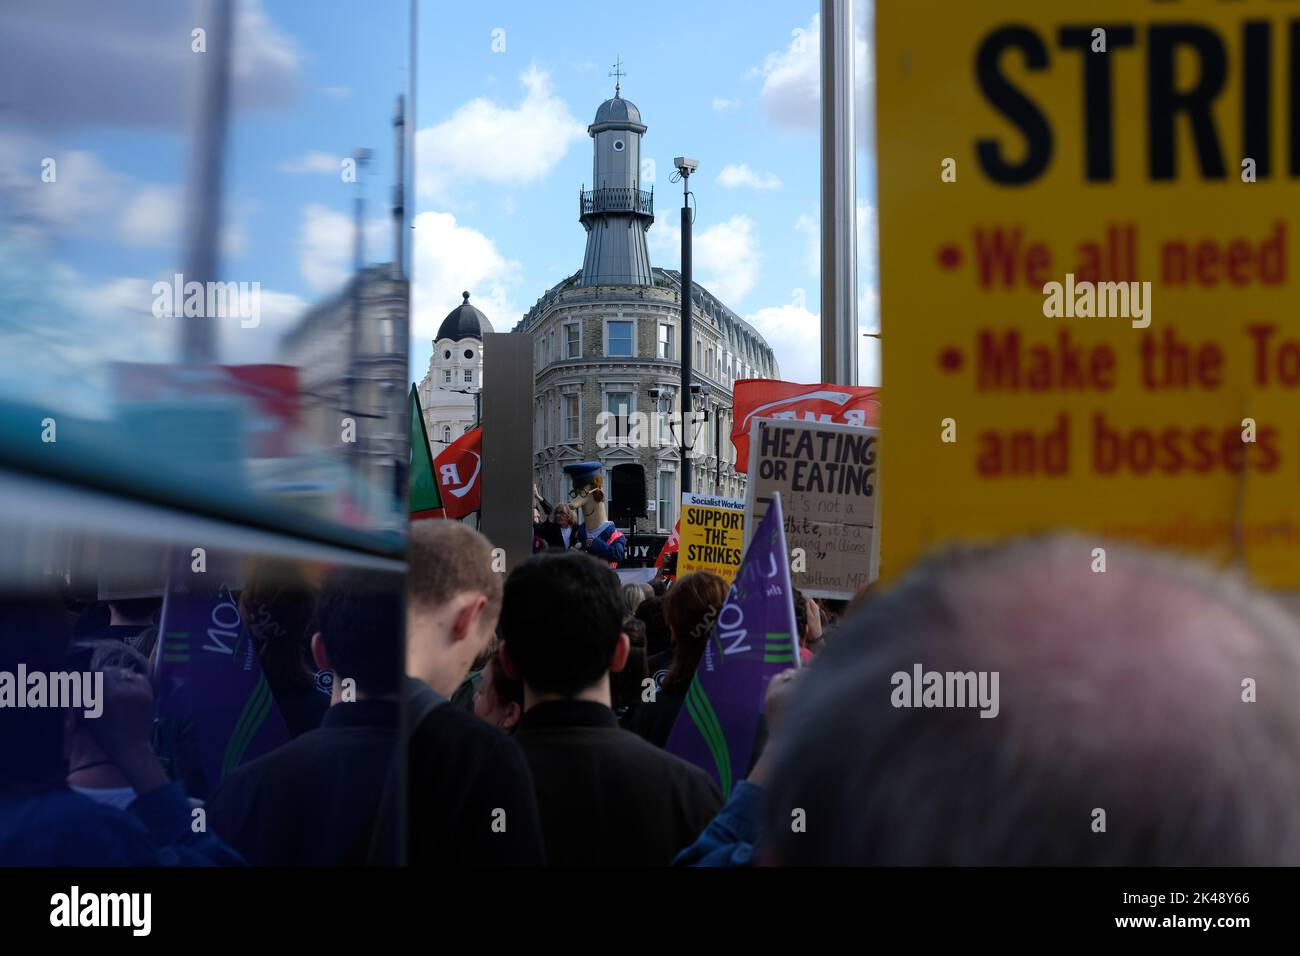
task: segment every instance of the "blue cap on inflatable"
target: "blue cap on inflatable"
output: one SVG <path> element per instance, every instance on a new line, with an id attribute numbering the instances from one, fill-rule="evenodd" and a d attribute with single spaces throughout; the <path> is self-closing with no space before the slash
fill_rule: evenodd
<path id="1" fill-rule="evenodd" d="M 600 461 L 582 461 L 563 466 L 564 472 L 569 475 L 576 484 L 584 484 L 598 475 L 602 469 Z"/>

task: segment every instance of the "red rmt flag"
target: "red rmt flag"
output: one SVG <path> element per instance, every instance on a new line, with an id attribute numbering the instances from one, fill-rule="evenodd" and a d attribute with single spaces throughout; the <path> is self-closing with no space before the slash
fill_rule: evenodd
<path id="1" fill-rule="evenodd" d="M 656 569 L 661 569 L 669 555 L 677 553 L 679 549 L 679 537 L 680 519 L 678 519 L 669 538 L 665 543 L 660 552 L 656 560 L 654 565 Z"/>
<path id="2" fill-rule="evenodd" d="M 731 440 L 737 452 L 736 469 L 743 473 L 748 471 L 750 427 L 754 418 L 792 419 L 804 421 L 874 426 L 878 424 L 880 387 L 821 384 L 803 384 L 767 379 L 748 379 L 736 381 L 733 392 L 734 412 Z"/>
<path id="3" fill-rule="evenodd" d="M 434 472 L 447 518 L 460 519 L 481 508 L 482 428 L 476 427 L 465 433 L 439 454 L 434 461 Z"/>

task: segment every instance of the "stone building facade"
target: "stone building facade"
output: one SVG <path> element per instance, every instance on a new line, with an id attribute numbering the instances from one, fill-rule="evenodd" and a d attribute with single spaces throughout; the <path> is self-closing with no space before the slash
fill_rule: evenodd
<path id="1" fill-rule="evenodd" d="M 547 291 L 516 328 L 533 333 L 535 353 L 534 474 L 542 493 L 552 501 L 566 501 L 570 487 L 562 466 L 590 458 L 602 462 L 608 474 L 618 464 L 639 464 L 644 468 L 648 517 L 637 528 L 663 534 L 670 533 L 679 511 L 681 453 L 670 412 L 680 412 L 680 274 L 653 267 L 651 286 L 581 285 L 579 272 Z M 701 286 L 693 284 L 693 381 L 698 387 L 691 408 L 708 413 L 690 459 L 692 491 L 743 498 L 745 476 L 735 470 L 735 453 L 730 441 L 732 387 L 739 378 L 780 377 L 775 358 L 760 334 Z M 636 413 L 648 413 L 637 436 L 621 424 Z"/>
<path id="2" fill-rule="evenodd" d="M 604 465 L 612 516 L 618 505 L 610 476 L 617 465 L 634 463 L 643 469 L 648 517 L 637 528 L 662 535 L 671 532 L 679 510 L 682 460 L 680 426 L 670 415 L 681 410 L 681 275 L 650 265 L 645 238 L 654 221 L 653 188 L 644 191 L 640 177 L 640 139 L 647 129 L 636 106 L 622 98 L 616 86 L 615 96 L 601 104 L 588 131 L 593 141 L 593 188 L 579 194 L 579 219 L 588 234 L 583 268 L 544 293 L 514 330 L 533 333 L 535 350 L 534 475 L 539 488 L 550 501 L 566 501 L 571 487 L 562 467 L 572 462 L 595 459 Z M 761 334 L 696 282 L 691 290 L 693 338 L 692 412 L 707 411 L 704 422 L 686 427 L 701 428 L 688 456 L 693 492 L 742 498 L 745 476 L 737 472 L 730 437 L 733 382 L 746 377 L 780 377 L 775 357 Z"/>
<path id="3" fill-rule="evenodd" d="M 477 424 L 480 411 L 478 403 L 482 387 L 483 353 L 483 335 L 494 331 L 488 318 L 469 302 L 470 293 L 464 291 L 462 304 L 450 312 L 441 324 L 435 337 L 428 371 L 417 387 L 432 455 L 436 456 L 452 442 Z"/>

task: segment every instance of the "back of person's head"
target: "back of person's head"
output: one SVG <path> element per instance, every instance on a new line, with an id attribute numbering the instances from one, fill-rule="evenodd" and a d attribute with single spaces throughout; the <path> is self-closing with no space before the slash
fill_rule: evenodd
<path id="1" fill-rule="evenodd" d="M 509 658 L 526 684 L 535 692 L 573 697 L 595 684 L 606 674 L 620 639 L 624 607 L 617 576 L 604 562 L 578 552 L 543 552 L 518 565 L 506 580 L 501 615 L 501 631 Z"/>
<path id="2" fill-rule="evenodd" d="M 624 618 L 622 628 L 629 640 L 629 650 L 626 664 L 621 671 L 611 677 L 611 699 L 615 710 L 630 708 L 639 702 L 643 688 L 642 683 L 647 675 L 646 630 L 644 623 L 634 616 L 629 615 Z"/>
<path id="3" fill-rule="evenodd" d="M 793 698 L 775 735 L 775 765 L 768 802 L 769 850 L 776 862 L 795 865 L 1294 865 L 1300 861 L 1300 746 L 1300 629 L 1284 608 L 1225 574 L 1162 554 L 1074 536 L 1050 536 L 951 551 L 925 560 L 846 619 Z M 818 824 L 792 834 L 790 824 L 795 807 Z M 1093 549 L 1106 545 L 1106 573 L 1092 573 Z"/>
<path id="4" fill-rule="evenodd" d="M 501 642 L 495 638 L 489 644 L 487 659 L 483 664 L 481 680 L 473 700 L 474 713 L 482 719 L 504 730 L 509 730 L 516 725 L 524 710 L 524 692 L 522 680 L 511 676 L 502 663 L 500 653 Z"/>
<path id="5" fill-rule="evenodd" d="M 664 687 L 670 690 L 690 683 L 730 588 L 722 577 L 708 572 L 693 572 L 677 580 L 665 597 L 664 615 L 672 634 L 674 649 L 673 659 L 664 681 Z"/>
<path id="6" fill-rule="evenodd" d="M 51 707 L 0 708 L 0 792 L 37 789 L 58 784 L 65 772 L 63 752 L 63 712 Z M 29 673 L 62 671 L 69 645 L 69 622 L 62 603 L 57 597 L 30 594 L 10 595 L 0 594 L 0 672 L 16 676 L 21 663 Z M 15 689 L 25 693 L 26 687 Z"/>
<path id="7" fill-rule="evenodd" d="M 413 608 L 435 608 L 464 593 L 481 594 L 487 599 L 483 615 L 494 624 L 500 608 L 502 591 L 501 575 L 493 570 L 492 544 L 483 535 L 459 521 L 430 519 L 412 523 L 408 534 L 408 601 Z"/>
<path id="8" fill-rule="evenodd" d="M 671 648 L 671 633 L 664 615 L 664 597 L 655 596 L 644 601 L 636 608 L 635 617 L 644 623 L 646 636 L 646 653 L 648 658 Z"/>
<path id="9" fill-rule="evenodd" d="M 662 598 L 667 590 L 667 582 L 662 576 L 657 576 L 648 583 L 653 597 Z"/>
<path id="10" fill-rule="evenodd" d="M 623 593 L 625 608 L 628 614 L 634 614 L 640 604 L 651 595 L 648 586 L 644 584 L 628 584 L 623 585 Z"/>
<path id="11" fill-rule="evenodd" d="M 398 574 L 352 568 L 339 568 L 328 573 L 322 583 L 317 610 L 319 632 L 335 675 L 336 685 L 349 678 L 355 680 L 357 690 L 368 697 L 394 694 L 399 687 L 402 671 L 402 647 L 404 628 L 403 578 Z"/>
<path id="12" fill-rule="evenodd" d="M 258 649 L 260 662 L 270 684 L 278 693 L 311 691 L 315 683 L 307 665 L 308 642 L 315 629 L 316 590 L 302 570 L 294 564 L 278 561 L 261 560 L 252 564 L 246 576 L 246 584 L 239 598 L 240 615 Z"/>

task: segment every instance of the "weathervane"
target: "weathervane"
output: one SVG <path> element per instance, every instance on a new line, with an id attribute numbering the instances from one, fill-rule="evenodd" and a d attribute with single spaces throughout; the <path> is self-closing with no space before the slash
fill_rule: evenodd
<path id="1" fill-rule="evenodd" d="M 621 77 L 627 74 L 621 70 L 621 55 L 616 61 L 614 68 L 608 75 L 616 77 L 616 84 L 615 97 L 619 97 L 621 88 L 620 83 Z"/>

